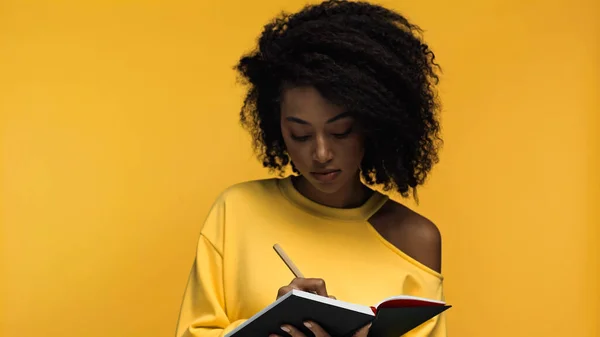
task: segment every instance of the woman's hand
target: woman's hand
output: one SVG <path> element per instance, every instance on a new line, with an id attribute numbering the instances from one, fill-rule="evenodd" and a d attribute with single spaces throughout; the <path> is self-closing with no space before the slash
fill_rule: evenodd
<path id="1" fill-rule="evenodd" d="M 282 287 L 278 290 L 277 299 L 294 289 L 315 293 L 321 296 L 329 297 L 334 299 L 336 297 L 328 295 L 325 282 L 323 279 L 315 278 L 295 278 L 289 285 Z"/>
<path id="2" fill-rule="evenodd" d="M 303 291 L 315 293 L 319 295 L 335 299 L 335 297 L 328 294 L 325 282 L 323 279 L 315 278 L 295 278 L 289 285 L 282 287 L 278 290 L 277 297 L 278 298 L 295 289 Z M 315 322 L 308 321 L 303 324 L 314 333 L 315 337 L 331 337 L 326 331 Z M 293 337 L 308 337 L 294 326 L 289 325 L 285 325 L 280 328 L 289 334 Z M 355 333 L 352 337 L 367 337 L 371 324 L 369 324 L 362 328 Z M 269 337 L 282 337 L 278 335 L 272 335 Z"/>
<path id="3" fill-rule="evenodd" d="M 314 322 L 304 322 L 304 325 L 314 333 L 315 337 L 331 337 L 324 329 Z M 290 325 L 285 325 L 280 328 L 286 332 L 293 337 L 307 337 L 306 335 L 296 328 Z M 367 337 L 371 324 L 369 324 L 357 331 L 352 337 Z M 272 335 L 269 337 L 282 337 L 277 335 Z"/>

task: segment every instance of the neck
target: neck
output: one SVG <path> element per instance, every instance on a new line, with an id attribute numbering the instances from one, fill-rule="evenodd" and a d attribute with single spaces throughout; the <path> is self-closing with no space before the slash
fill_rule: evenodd
<path id="1" fill-rule="evenodd" d="M 373 191 L 362 184 L 359 176 L 357 173 L 357 177 L 334 193 L 325 193 L 317 189 L 313 186 L 302 176 L 296 177 L 292 180 L 295 187 L 299 192 L 307 198 L 315 202 L 329 207 L 340 208 L 355 208 L 364 204 L 368 198 L 372 195 Z"/>

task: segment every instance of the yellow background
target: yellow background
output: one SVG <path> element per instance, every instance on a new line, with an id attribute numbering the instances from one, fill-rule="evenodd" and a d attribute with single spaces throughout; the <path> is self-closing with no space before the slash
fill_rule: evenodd
<path id="1" fill-rule="evenodd" d="M 252 46 L 264 23 L 281 9 L 297 10 L 303 1 L 199 1 L 43 2 L 7 0 L 0 2 L 1 220 L 1 335 L 9 337 L 58 336 L 65 337 L 172 336 L 184 286 L 192 260 L 199 226 L 217 193 L 234 182 L 269 176 L 252 156 L 248 139 L 237 123 L 243 88 L 236 85 L 232 68 L 238 57 Z M 426 36 L 444 70 L 441 92 L 444 103 L 445 146 L 441 162 L 421 195 L 419 210 L 433 219 L 443 230 L 447 298 L 455 307 L 448 313 L 451 337 L 557 336 L 599 337 L 598 223 L 599 174 L 599 3 L 594 0 L 519 1 L 388 1 L 383 3 L 400 10 L 426 30 Z"/>

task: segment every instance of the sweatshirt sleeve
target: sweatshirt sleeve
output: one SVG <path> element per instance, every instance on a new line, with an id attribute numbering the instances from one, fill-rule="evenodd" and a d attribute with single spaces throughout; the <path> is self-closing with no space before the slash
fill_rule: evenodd
<path id="1" fill-rule="evenodd" d="M 418 327 L 405 334 L 404 337 L 447 337 L 446 318 L 446 311 L 429 320 Z M 443 282 L 441 278 L 428 282 L 424 282 L 421 284 L 420 291 L 414 295 L 442 301 L 445 301 Z"/>
<path id="2" fill-rule="evenodd" d="M 218 200 L 212 207 L 203 225 L 197 247 L 195 259 L 187 282 L 181 307 L 176 332 L 176 337 L 221 337 L 241 324 L 244 320 L 231 321 L 227 314 L 225 306 L 225 292 L 223 284 L 223 244 L 226 215 L 224 201 Z"/>

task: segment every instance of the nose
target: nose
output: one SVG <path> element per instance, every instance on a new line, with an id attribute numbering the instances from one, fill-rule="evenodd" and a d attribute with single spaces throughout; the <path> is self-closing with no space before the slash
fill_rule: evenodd
<path id="1" fill-rule="evenodd" d="M 313 152 L 313 160 L 314 160 L 320 163 L 327 163 L 333 159 L 333 153 L 329 143 L 325 137 L 321 136 L 316 136 L 315 148 Z"/>

